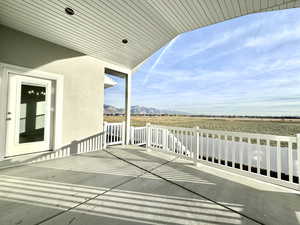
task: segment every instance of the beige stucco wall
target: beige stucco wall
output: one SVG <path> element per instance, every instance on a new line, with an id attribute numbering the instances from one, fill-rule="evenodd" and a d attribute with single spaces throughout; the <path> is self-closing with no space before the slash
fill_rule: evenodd
<path id="1" fill-rule="evenodd" d="M 64 75 L 63 119 L 62 144 L 69 144 L 71 141 L 80 139 L 97 133 L 102 131 L 103 115 L 104 89 L 104 72 L 105 62 L 96 59 L 75 51 L 37 38 L 0 25 L 0 62 L 36 69 L 43 71 Z"/>

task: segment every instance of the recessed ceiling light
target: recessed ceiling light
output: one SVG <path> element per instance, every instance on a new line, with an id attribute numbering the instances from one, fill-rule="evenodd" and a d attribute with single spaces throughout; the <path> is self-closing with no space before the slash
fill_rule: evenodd
<path id="1" fill-rule="evenodd" d="M 74 15 L 75 13 L 73 9 L 68 7 L 66 8 L 65 9 L 66 14 L 70 15 Z"/>
<path id="2" fill-rule="evenodd" d="M 127 44 L 128 42 L 128 40 L 127 39 L 123 39 L 122 42 L 123 44 Z"/>

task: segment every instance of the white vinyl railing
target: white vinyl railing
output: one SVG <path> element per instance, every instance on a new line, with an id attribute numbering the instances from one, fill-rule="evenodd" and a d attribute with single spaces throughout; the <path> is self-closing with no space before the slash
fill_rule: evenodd
<path id="1" fill-rule="evenodd" d="M 299 189 L 300 161 L 300 134 L 295 137 L 270 135 L 246 133 L 235 132 L 217 131 L 195 128 L 186 128 L 172 127 L 152 125 L 148 124 L 146 128 L 146 140 L 147 148 L 154 149 L 183 157 L 192 160 L 196 163 L 201 163 L 262 180 L 292 188 Z"/>
<path id="2" fill-rule="evenodd" d="M 131 144 L 138 145 L 146 145 L 146 127 L 131 127 L 130 142 Z"/>
<path id="3" fill-rule="evenodd" d="M 111 145 L 124 144 L 125 142 L 125 122 L 117 123 L 110 123 L 104 122 L 104 130 L 106 138 L 106 145 Z"/>
<path id="4" fill-rule="evenodd" d="M 105 143 L 104 132 L 102 132 L 95 135 L 82 139 L 78 141 L 77 140 L 56 150 L 42 154 L 41 154 L 34 158 L 32 158 L 28 161 L 25 163 L 32 163 L 44 161 L 54 159 L 62 158 L 74 155 L 79 154 L 96 151 L 104 149 Z"/>

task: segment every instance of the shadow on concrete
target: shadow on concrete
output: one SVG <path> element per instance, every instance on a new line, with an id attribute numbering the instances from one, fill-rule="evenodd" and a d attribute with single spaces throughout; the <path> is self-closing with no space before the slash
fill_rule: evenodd
<path id="1" fill-rule="evenodd" d="M 214 201 L 222 203 L 223 202 L 241 205 L 243 205 L 243 213 L 265 224 L 300 224 L 300 195 L 296 192 L 262 182 L 258 181 L 250 181 L 251 185 L 249 185 L 249 179 L 240 176 L 240 182 L 235 182 L 230 179 L 230 173 L 224 173 L 224 177 L 214 174 L 214 168 L 210 174 L 204 170 L 194 167 L 192 162 L 188 162 L 187 160 L 176 160 L 178 161 L 173 161 L 164 166 L 152 171 L 152 173 L 171 182 L 176 184 L 186 190 L 189 190 Z M 137 150 L 124 148 L 120 151 L 128 151 L 132 154 L 134 154 L 141 158 L 143 157 L 155 161 L 157 157 L 155 152 L 149 153 Z M 118 151 L 113 150 L 113 154 L 118 154 Z M 203 182 L 196 182 L 198 181 L 205 181 Z"/>

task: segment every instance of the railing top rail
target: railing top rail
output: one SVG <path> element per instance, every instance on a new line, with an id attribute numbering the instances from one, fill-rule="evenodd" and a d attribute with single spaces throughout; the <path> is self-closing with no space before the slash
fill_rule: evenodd
<path id="1" fill-rule="evenodd" d="M 199 132 L 201 132 L 209 134 L 223 135 L 238 137 L 247 138 L 264 139 L 268 139 L 276 141 L 276 140 L 285 141 L 289 141 L 296 142 L 296 137 L 288 136 L 282 136 L 266 134 L 253 133 L 239 132 L 223 131 L 215 130 L 203 129 L 199 129 Z"/>
<path id="2" fill-rule="evenodd" d="M 138 127 L 132 126 L 135 130 L 144 129 L 147 127 Z"/>
<path id="3" fill-rule="evenodd" d="M 108 122 L 104 122 L 108 125 L 122 125 L 124 123 L 122 122 L 113 122 L 115 123 Z"/>
<path id="4" fill-rule="evenodd" d="M 161 125 L 150 124 L 152 125 L 149 125 L 155 128 L 167 129 L 172 130 L 188 131 L 192 132 L 196 129 L 192 128 L 178 127 L 165 126 Z"/>
<path id="5" fill-rule="evenodd" d="M 203 129 L 199 128 L 198 131 L 199 132 L 203 132 L 201 133 L 220 135 L 225 136 L 225 135 L 229 136 L 245 138 L 264 139 L 277 141 L 296 142 L 297 140 L 297 138 L 292 136 L 282 136 L 266 134 L 255 133 L 237 132 L 227 131 L 215 130 Z M 175 127 L 159 125 L 151 124 L 150 126 L 154 127 L 155 128 L 159 128 L 173 130 L 187 131 L 194 132 L 195 130 L 195 128 L 191 128 Z"/>

